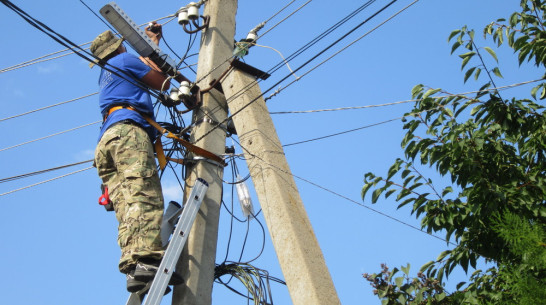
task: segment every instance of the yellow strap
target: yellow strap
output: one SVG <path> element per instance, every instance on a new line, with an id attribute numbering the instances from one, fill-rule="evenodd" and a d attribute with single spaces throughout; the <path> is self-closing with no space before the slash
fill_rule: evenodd
<path id="1" fill-rule="evenodd" d="M 155 142 L 154 145 L 156 153 L 160 168 L 162 170 L 164 169 L 167 163 L 167 161 L 164 153 L 162 144 L 161 139 L 161 137 L 158 137 Z"/>
<path id="2" fill-rule="evenodd" d="M 206 150 L 176 136 L 169 131 L 162 127 L 156 122 L 149 117 L 139 113 L 148 123 L 159 131 L 162 135 L 166 135 L 166 137 L 175 140 L 185 147 L 189 151 L 206 158 L 220 163 L 225 166 L 224 160 L 219 156 L 211 152 Z M 154 144 L 159 164 L 161 169 L 165 167 L 167 162 L 165 157 L 161 142 L 160 137 L 158 137 Z M 120 109 L 127 109 L 139 112 L 134 108 L 130 106 L 116 106 L 109 109 L 107 116 L 105 118 L 113 112 Z"/>
<path id="3" fill-rule="evenodd" d="M 175 140 L 188 149 L 189 151 L 206 158 L 220 163 L 221 164 L 226 165 L 223 159 L 217 155 L 211 152 L 206 150 L 176 136 L 169 131 L 162 127 L 156 122 L 149 117 L 143 116 L 146 121 L 151 125 L 157 129 L 162 135 L 166 134 L 166 137 Z"/>

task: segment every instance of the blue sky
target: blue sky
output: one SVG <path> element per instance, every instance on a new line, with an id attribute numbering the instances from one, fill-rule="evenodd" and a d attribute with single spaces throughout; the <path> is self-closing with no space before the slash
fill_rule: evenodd
<path id="1" fill-rule="evenodd" d="M 116 242 L 117 224 L 114 216 L 97 205 L 100 181 L 93 169 L 9 194 L 4 193 L 91 166 L 83 165 L 0 184 L 2 214 L 0 243 L 4 272 L 0 284 L 4 304 L 122 304 L 126 301 L 125 278 L 116 270 L 120 252 Z M 380 304 L 361 274 L 379 271 L 381 262 L 395 268 L 410 263 L 413 275 L 425 263 L 447 248 L 445 243 L 361 206 L 369 207 L 415 226 L 420 224 L 406 209 L 397 210 L 395 201 L 382 199 L 375 206 L 359 197 L 365 172 L 384 174 L 395 159 L 401 156 L 402 123 L 398 120 L 335 137 L 286 147 L 285 152 L 293 174 L 353 200 L 349 201 L 299 179 L 297 184 L 341 301 L 345 304 Z M 411 87 L 421 84 L 455 93 L 477 90 L 485 79 L 464 84 L 458 56 L 451 55 L 447 37 L 451 31 L 465 25 L 477 29 L 477 38 L 486 24 L 498 18 L 507 17 L 518 8 L 519 1 L 498 0 L 454 1 L 422 0 L 283 91 L 267 103 L 271 112 L 312 110 L 384 104 L 411 99 Z M 96 144 L 99 125 L 95 124 L 53 137 L 8 149 L 12 146 L 101 120 L 96 95 L 56 107 L 7 120 L 2 119 L 97 92 L 98 68 L 89 69 L 86 62 L 77 56 L 71 55 L 9 71 L 4 69 L 64 49 L 2 5 L 0 15 L 4 42 L 0 59 L 0 127 L 4 131 L 0 144 L 0 179 L 90 159 Z M 393 106 L 303 114 L 272 114 L 282 144 L 288 144 L 395 119 L 411 109 L 411 102 Z M 263 37 L 258 44 L 275 48 L 286 57 L 361 5 L 364 1 L 321 1 L 315 0 Z M 79 45 L 91 41 L 107 27 L 78 1 L 33 1 L 13 1 L 31 15 Z M 237 16 L 237 41 L 259 23 L 269 18 L 290 1 L 259 1 L 241 0 Z M 138 1 L 118 0 L 119 4 L 139 25 L 169 15 L 185 4 L 178 1 Z M 497 51 L 504 79 L 496 79 L 497 85 L 502 86 L 540 78 L 542 74 L 529 65 L 517 66 L 510 51 L 503 47 Z M 379 0 L 329 36 L 289 64 L 294 69 L 385 5 L 387 1 Z M 412 2 L 400 0 L 301 71 L 300 75 Z M 254 47 L 245 59 L 247 63 L 267 71 L 282 60 L 276 52 L 267 48 Z M 253 264 L 276 277 L 283 278 L 267 232 L 264 252 Z M 189 38 L 174 21 L 164 26 L 165 39 L 177 53 L 184 53 Z M 260 251 L 263 239 L 260 226 L 253 219 L 242 260 L 253 259 Z M 226 256 L 230 226 L 230 215 L 223 208 L 218 243 L 217 263 Z M 237 260 L 241 252 L 247 226 L 235 221 L 228 259 Z M 245 304 L 246 300 L 215 283 L 212 304 Z M 181 190 L 171 174 L 162 181 L 166 200 L 180 200 Z M 291 304 L 287 288 L 272 283 L 274 304 Z M 259 86 L 264 91 L 289 74 L 284 66 Z M 267 24 L 264 32 L 306 1 L 298 0 Z M 528 95 L 532 85 L 504 91 L 503 97 Z M 465 278 L 464 272 L 457 269 L 449 281 L 450 288 Z M 231 206 L 231 186 L 225 185 L 224 197 L 227 206 Z M 107 2 L 85 1 L 96 12 Z M 448 183 L 424 168 L 439 187 Z M 236 165 L 243 176 L 247 173 L 245 161 L 239 160 Z M 237 199 L 233 199 L 235 216 L 242 216 Z M 184 75 L 193 80 L 196 75 L 185 69 Z M 225 179 L 231 180 L 231 168 L 226 168 Z M 197 63 L 196 55 L 187 62 Z M 254 197 L 255 210 L 260 205 Z"/>

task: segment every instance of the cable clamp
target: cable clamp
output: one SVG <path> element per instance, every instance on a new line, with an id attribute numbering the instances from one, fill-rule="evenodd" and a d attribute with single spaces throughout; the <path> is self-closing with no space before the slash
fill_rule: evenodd
<path id="1" fill-rule="evenodd" d="M 218 167 L 225 167 L 225 164 L 220 163 L 216 161 L 204 157 L 196 156 L 191 159 L 191 160 L 195 162 L 200 161 L 204 161 L 210 164 L 214 165 Z"/>
<path id="2" fill-rule="evenodd" d="M 198 120 L 194 123 L 194 126 L 197 126 L 203 123 L 208 123 L 215 127 L 217 127 L 227 132 L 227 127 L 223 125 L 216 121 L 215 121 L 208 117 L 203 117 L 202 119 Z"/>

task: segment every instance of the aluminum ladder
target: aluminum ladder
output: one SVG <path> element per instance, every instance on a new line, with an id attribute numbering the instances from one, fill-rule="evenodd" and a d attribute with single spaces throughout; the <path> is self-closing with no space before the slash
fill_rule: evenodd
<path id="1" fill-rule="evenodd" d="M 125 305 L 159 305 L 163 296 L 180 255 L 188 237 L 189 232 L 192 226 L 203 199 L 208 188 L 208 184 L 203 178 L 198 178 L 183 208 L 179 208 L 181 211 L 180 217 L 173 233 L 153 281 L 149 282 L 146 287 L 139 291 L 131 294 Z M 178 216 L 179 212 L 175 211 L 169 214 L 169 208 L 167 210 L 161 231 L 172 229 L 172 224 L 170 227 L 168 223 Z M 166 241 L 165 234 L 162 234 L 164 244 Z M 167 239 L 169 234 L 167 232 Z"/>

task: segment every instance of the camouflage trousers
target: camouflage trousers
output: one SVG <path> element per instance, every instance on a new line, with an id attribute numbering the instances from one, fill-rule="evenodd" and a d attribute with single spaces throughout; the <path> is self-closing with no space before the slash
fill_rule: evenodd
<path id="1" fill-rule="evenodd" d="M 119 123 L 109 128 L 103 135 L 95 151 L 95 163 L 100 177 L 108 188 L 110 198 L 113 203 L 116 216 L 119 223 L 118 232 L 118 243 L 122 252 L 119 264 L 119 270 L 123 273 L 127 273 L 134 268 L 138 259 L 144 257 L 154 259 L 160 259 L 163 254 L 160 232 L 164 206 L 162 191 L 154 157 L 153 146 L 148 135 L 141 127 L 131 124 Z"/>

